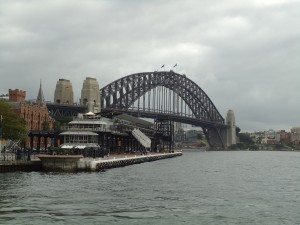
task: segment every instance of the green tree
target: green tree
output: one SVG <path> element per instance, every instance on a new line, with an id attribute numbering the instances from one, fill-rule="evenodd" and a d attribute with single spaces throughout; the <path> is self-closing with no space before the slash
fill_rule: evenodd
<path id="1" fill-rule="evenodd" d="M 42 125 L 43 130 L 49 130 L 50 129 L 50 125 L 48 121 L 44 121 Z"/>
<path id="2" fill-rule="evenodd" d="M 239 137 L 240 142 L 246 143 L 249 144 L 254 144 L 254 142 L 250 136 L 249 134 L 245 133 L 239 133 L 238 137 Z"/>
<path id="3" fill-rule="evenodd" d="M 9 105 L 7 102 L 2 99 L 0 99 L 0 115 L 2 115 L 2 137 L 5 139 L 19 140 L 23 140 L 26 136 L 27 135 L 26 124 L 24 120 L 17 115 Z"/>
<path id="4" fill-rule="evenodd" d="M 65 126 L 71 121 L 72 121 L 73 118 L 71 117 L 54 117 L 55 120 L 54 127 L 53 127 L 55 131 L 61 131 L 61 127 Z"/>
<path id="5" fill-rule="evenodd" d="M 201 132 L 197 133 L 197 139 L 202 140 L 203 138 L 202 134 L 200 133 Z"/>
<path id="6" fill-rule="evenodd" d="M 238 136 L 241 130 L 240 128 L 236 126 L 236 135 Z"/>
<path id="7" fill-rule="evenodd" d="M 55 131 L 61 131 L 61 123 L 60 122 L 56 120 L 54 123 L 54 126 L 53 127 Z"/>

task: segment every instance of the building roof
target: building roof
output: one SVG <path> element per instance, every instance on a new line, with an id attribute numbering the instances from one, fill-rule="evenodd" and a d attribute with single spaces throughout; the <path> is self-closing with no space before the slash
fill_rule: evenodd
<path id="1" fill-rule="evenodd" d="M 71 121 L 67 124 L 99 124 L 97 125 L 101 124 L 106 125 L 107 123 L 103 121 L 97 120 L 73 120 L 75 121 Z"/>
<path id="2" fill-rule="evenodd" d="M 94 136 L 98 136 L 98 134 L 93 132 L 87 131 L 66 131 L 59 134 L 60 135 L 83 135 Z"/>
<path id="3" fill-rule="evenodd" d="M 114 118 L 122 120 L 128 121 L 135 124 L 145 126 L 151 126 L 154 124 L 150 122 L 142 119 L 140 119 L 136 117 L 130 115 L 124 114 L 120 114 L 122 115 L 118 115 L 114 117 Z"/>
<path id="4" fill-rule="evenodd" d="M 83 115 L 96 115 L 92 112 L 90 111 L 87 113 Z"/>
<path id="5" fill-rule="evenodd" d="M 94 143 L 81 144 L 77 143 L 78 144 L 74 143 L 69 143 L 67 144 L 63 144 L 59 147 L 66 149 L 69 149 L 74 148 L 81 149 L 94 147 L 95 148 L 99 147 L 100 146 Z"/>

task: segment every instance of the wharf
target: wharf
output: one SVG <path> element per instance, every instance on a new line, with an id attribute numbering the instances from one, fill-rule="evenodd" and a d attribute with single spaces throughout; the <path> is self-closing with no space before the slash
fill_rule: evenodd
<path id="1" fill-rule="evenodd" d="M 89 160 L 83 159 L 79 160 L 77 170 L 80 171 L 96 171 L 113 168 L 122 167 L 130 165 L 159 160 L 169 158 L 180 156 L 182 156 L 182 152 L 176 152 L 172 153 L 155 153 L 144 155 L 123 155 L 115 157 L 111 157 L 108 159 L 98 159 L 100 160 L 95 159 Z"/>
<path id="2" fill-rule="evenodd" d="M 100 158 L 84 158 L 80 155 L 35 155 L 41 160 L 29 161 L 28 162 L 24 161 L 18 162 L 19 161 L 6 162 L 4 163 L 0 162 L 0 172 L 25 171 L 34 171 L 57 172 L 94 172 L 112 168 L 122 167 L 130 165 L 136 164 L 169 158 L 180 156 L 182 156 L 182 151 L 171 153 L 149 153 L 146 155 L 134 155 L 130 154 L 116 155 L 111 155 L 110 157 Z"/>
<path id="3" fill-rule="evenodd" d="M 40 160 L 36 160 L 34 161 L 0 161 L 0 173 L 10 172 L 21 171 L 29 172 L 34 171 L 41 171 L 42 169 L 42 163 Z"/>

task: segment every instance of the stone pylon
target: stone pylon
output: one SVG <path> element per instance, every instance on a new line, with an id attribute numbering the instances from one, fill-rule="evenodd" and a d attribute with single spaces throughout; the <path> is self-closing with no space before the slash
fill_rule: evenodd
<path id="1" fill-rule="evenodd" d="M 101 111 L 100 98 L 100 90 L 99 85 L 96 79 L 94 78 L 88 77 L 84 80 L 81 92 L 81 96 L 80 103 L 82 105 L 86 105 L 88 109 L 88 111 L 95 113 L 99 112 Z"/>
<path id="2" fill-rule="evenodd" d="M 231 145 L 236 144 L 236 131 L 235 116 L 233 110 L 228 110 L 226 118 L 226 122 L 227 126 L 226 135 L 227 138 L 225 146 L 228 147 Z"/>
<path id="3" fill-rule="evenodd" d="M 63 79 L 59 79 L 59 81 L 57 82 L 55 91 L 54 96 L 54 103 L 61 104 L 72 104 L 73 106 L 74 100 L 73 89 L 70 80 Z"/>

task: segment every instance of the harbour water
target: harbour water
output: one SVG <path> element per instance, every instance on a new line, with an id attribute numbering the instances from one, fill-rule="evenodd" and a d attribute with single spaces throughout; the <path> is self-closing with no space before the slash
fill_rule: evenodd
<path id="1" fill-rule="evenodd" d="M 0 174 L 0 224 L 131 224 L 261 224 L 279 225 L 286 224 L 300 224 L 299 206 L 300 202 L 300 152 L 266 151 L 253 152 L 249 151 L 205 152 L 190 150 L 184 152 L 183 156 L 179 157 L 107 170 L 102 172 L 86 173 L 61 173 L 17 172 Z"/>

